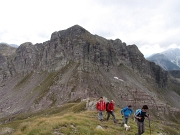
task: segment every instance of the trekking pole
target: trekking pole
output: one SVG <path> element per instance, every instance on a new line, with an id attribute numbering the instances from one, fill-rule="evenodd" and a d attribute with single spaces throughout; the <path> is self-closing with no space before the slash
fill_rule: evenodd
<path id="1" fill-rule="evenodd" d="M 151 135 L 151 129 L 150 122 L 150 118 L 148 118 L 149 124 L 150 135 Z M 148 115 L 149 117 L 149 114 Z"/>

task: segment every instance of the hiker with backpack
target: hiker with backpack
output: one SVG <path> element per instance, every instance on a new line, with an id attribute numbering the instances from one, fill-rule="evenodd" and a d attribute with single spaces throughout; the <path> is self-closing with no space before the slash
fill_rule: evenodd
<path id="1" fill-rule="evenodd" d="M 128 119 L 129 117 L 133 112 L 134 111 L 130 108 L 133 106 L 129 105 L 125 107 L 120 110 L 121 115 L 122 113 L 123 120 L 121 124 L 122 127 L 123 125 L 128 123 Z"/>
<path id="2" fill-rule="evenodd" d="M 137 109 L 134 115 L 134 116 L 136 120 L 138 129 L 138 133 L 134 134 L 136 135 L 140 135 L 143 134 L 145 130 L 144 125 L 144 120 L 146 116 L 149 120 L 149 115 L 146 114 L 147 109 L 148 111 L 148 106 L 147 105 L 143 105 L 142 109 Z"/>
<path id="3" fill-rule="evenodd" d="M 110 115 L 112 115 L 114 123 L 116 123 L 116 119 L 114 113 L 114 103 L 115 103 L 112 99 L 110 103 L 106 103 L 107 107 L 106 105 L 107 117 L 107 122 L 109 119 Z"/>
<path id="4" fill-rule="evenodd" d="M 98 102 L 96 104 L 96 108 L 98 112 L 98 120 L 102 121 L 103 119 L 103 110 L 104 112 L 106 108 L 106 104 L 104 100 L 103 101 L 103 97 L 100 97 Z"/>

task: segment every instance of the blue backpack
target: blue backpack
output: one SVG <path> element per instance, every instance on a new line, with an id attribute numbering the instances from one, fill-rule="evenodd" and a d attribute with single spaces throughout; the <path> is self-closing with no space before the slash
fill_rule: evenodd
<path id="1" fill-rule="evenodd" d="M 141 114 L 142 110 L 141 109 L 137 109 L 134 114 L 135 119 L 137 115 L 140 114 Z"/>

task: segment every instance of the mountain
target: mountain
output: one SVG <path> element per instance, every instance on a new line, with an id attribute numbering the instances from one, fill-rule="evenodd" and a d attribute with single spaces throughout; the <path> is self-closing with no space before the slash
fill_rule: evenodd
<path id="1" fill-rule="evenodd" d="M 1 55 L 0 59 L 1 63 L 0 68 L 0 116 L 2 117 L 29 112 L 35 112 L 40 110 L 59 106 L 69 102 L 74 102 L 89 98 L 97 98 L 101 96 L 104 96 L 115 101 L 117 106 L 122 107 L 129 104 L 132 104 L 134 108 L 140 108 L 144 104 L 148 105 L 152 113 L 158 112 L 159 118 L 168 119 L 168 114 L 174 114 L 173 118 L 177 121 L 179 121 L 179 117 L 177 117 L 180 107 L 180 84 L 179 80 L 171 75 L 153 62 L 147 61 L 139 50 L 136 45 L 127 45 L 119 39 L 113 40 L 109 40 L 97 35 L 93 35 L 85 29 L 79 25 L 75 25 L 70 28 L 52 33 L 50 40 L 39 44 L 33 44 L 29 42 L 23 43 L 13 51 L 9 50 L 10 54 L 6 56 Z"/>
<path id="2" fill-rule="evenodd" d="M 7 44 L 1 43 L 0 44 L 0 55 L 7 56 L 9 56 L 13 54 L 13 52 L 14 54 L 16 50 L 17 49 Z"/>
<path id="3" fill-rule="evenodd" d="M 14 44 L 8 44 L 11 46 L 15 48 L 18 48 L 18 45 Z"/>
<path id="4" fill-rule="evenodd" d="M 146 59 L 150 61 L 155 62 L 155 63 L 160 66 L 165 70 L 169 70 L 167 71 L 174 70 L 180 70 L 180 49 L 178 48 L 172 48 L 174 49 L 170 49 L 165 51 L 161 53 L 155 54 L 147 58 Z"/>
<path id="5" fill-rule="evenodd" d="M 180 67 L 180 49 L 178 48 L 174 48 L 167 50 L 161 53 L 163 54 L 172 62 L 178 66 Z"/>
<path id="6" fill-rule="evenodd" d="M 161 53 L 163 54 L 159 53 L 156 53 L 158 54 L 155 54 L 147 58 L 146 59 L 150 61 L 154 62 L 165 70 L 180 70 L 180 67 L 175 64 L 168 59 L 165 54 Z"/>
<path id="7" fill-rule="evenodd" d="M 10 44 L 2 42 L 0 44 L 2 44 L 16 48 L 18 48 L 18 45 L 14 44 Z"/>

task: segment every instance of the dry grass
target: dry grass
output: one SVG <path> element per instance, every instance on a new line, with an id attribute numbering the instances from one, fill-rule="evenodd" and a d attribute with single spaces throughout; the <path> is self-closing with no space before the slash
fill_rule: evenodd
<path id="1" fill-rule="evenodd" d="M 132 116 L 129 120 L 129 124 L 131 127 L 130 131 L 126 132 L 123 127 L 120 127 L 121 122 L 122 120 L 121 116 L 119 112 L 119 108 L 115 108 L 115 113 L 117 121 L 117 123 L 113 123 L 112 117 L 110 117 L 109 121 L 105 121 L 106 114 L 104 114 L 104 121 L 102 122 L 97 120 L 97 112 L 95 111 L 90 111 L 84 110 L 85 105 L 86 104 L 82 102 L 80 103 L 70 103 L 58 108 L 54 108 L 42 111 L 41 113 L 34 114 L 29 117 L 26 114 L 27 118 L 23 117 L 22 119 L 15 119 L 9 123 L 7 124 L 0 125 L 1 128 L 7 127 L 15 129 L 14 130 L 12 134 L 13 135 L 76 135 L 74 134 L 81 135 L 133 135 L 135 134 L 137 130 L 136 123 L 134 122 Z M 168 133 L 168 135 L 178 135 L 178 132 L 180 132 L 180 128 L 178 124 L 175 124 L 171 123 L 171 126 L 161 124 L 161 121 L 156 121 L 152 120 L 151 123 L 151 135 L 156 135 L 159 133 Z M 142 135 L 149 135 L 150 133 L 148 122 L 146 119 L 145 124 L 146 130 L 144 134 Z M 96 128 L 99 124 L 102 128 L 102 130 L 100 129 L 96 129 Z M 49 115 L 44 115 L 44 114 L 48 114 Z"/>

